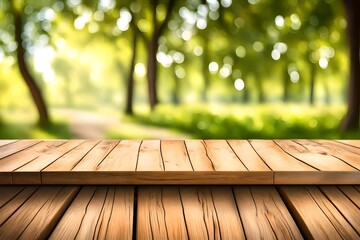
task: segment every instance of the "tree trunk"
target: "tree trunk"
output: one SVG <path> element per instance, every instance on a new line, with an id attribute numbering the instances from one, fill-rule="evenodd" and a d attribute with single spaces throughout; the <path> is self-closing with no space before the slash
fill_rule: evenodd
<path id="1" fill-rule="evenodd" d="M 360 8 L 360 1 L 352 0 L 344 0 L 345 4 L 346 13 L 347 19 L 347 29 L 348 41 L 350 49 L 350 75 L 348 89 L 348 108 L 347 113 L 342 122 L 341 129 L 344 130 L 357 129 L 359 126 L 360 100 L 360 61 L 359 57 L 360 33 L 360 15 L 358 12 Z"/>
<path id="2" fill-rule="evenodd" d="M 287 66 L 287 64 L 285 64 L 283 75 L 283 102 L 286 103 L 289 101 L 289 76 Z"/>
<path id="3" fill-rule="evenodd" d="M 177 76 L 175 72 L 175 64 L 173 64 L 173 72 L 174 82 L 174 86 L 172 94 L 172 102 L 174 105 L 178 105 L 180 102 L 179 94 L 180 90 L 180 84 L 179 82 L 180 80 Z"/>
<path id="4" fill-rule="evenodd" d="M 210 85 L 210 80 L 209 63 L 209 59 L 208 50 L 209 52 L 208 46 L 209 42 L 207 38 L 205 36 L 204 41 L 203 47 L 202 62 L 202 68 L 203 74 L 204 86 L 202 94 L 202 102 L 206 103 L 208 100 L 208 96 L 207 96 Z"/>
<path id="5" fill-rule="evenodd" d="M 17 43 L 17 59 L 20 72 L 30 92 L 37 109 L 39 117 L 39 125 L 46 125 L 50 123 L 50 121 L 46 105 L 41 92 L 39 88 L 30 73 L 26 64 L 25 59 L 25 50 L 22 44 L 23 42 L 22 36 L 23 30 L 23 25 L 21 13 L 20 13 L 15 10 L 12 12 L 14 13 L 15 35 L 15 39 Z"/>
<path id="6" fill-rule="evenodd" d="M 132 51 L 132 55 L 129 72 L 128 74 L 127 89 L 126 102 L 126 106 L 125 113 L 131 115 L 133 115 L 133 103 L 134 83 L 134 72 L 136 59 L 137 49 L 137 45 L 138 33 L 134 29 L 133 34 Z"/>
<path id="7" fill-rule="evenodd" d="M 156 33 L 150 41 L 148 47 L 148 75 L 147 73 L 148 81 L 148 85 L 149 101 L 152 111 L 158 102 L 157 91 L 156 87 L 157 77 L 157 64 L 156 55 L 157 53 L 159 36 Z"/>
<path id="8" fill-rule="evenodd" d="M 314 105 L 315 89 L 316 72 L 316 67 L 314 63 L 311 63 L 310 68 L 311 66 L 310 73 L 310 86 L 309 101 L 310 105 Z"/>

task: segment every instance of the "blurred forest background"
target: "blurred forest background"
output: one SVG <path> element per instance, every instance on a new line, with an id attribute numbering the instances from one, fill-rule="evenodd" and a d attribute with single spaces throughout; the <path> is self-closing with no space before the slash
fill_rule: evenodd
<path id="1" fill-rule="evenodd" d="M 0 0 L 0 138 L 166 138 L 170 139 L 181 138 L 359 138 L 360 71 L 359 56 L 359 1 L 345 0 L 289 0 L 285 1 L 265 0 L 138 0 L 130 1 L 98 0 Z"/>

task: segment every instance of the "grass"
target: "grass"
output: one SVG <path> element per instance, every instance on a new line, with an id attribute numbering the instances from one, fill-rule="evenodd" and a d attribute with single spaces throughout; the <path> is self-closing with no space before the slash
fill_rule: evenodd
<path id="1" fill-rule="evenodd" d="M 264 105 L 230 105 L 232 106 L 216 105 L 207 106 L 201 105 L 186 105 L 180 106 L 162 105 L 157 107 L 154 112 L 139 112 L 132 120 L 142 124 L 147 124 L 172 128 L 192 134 L 194 138 L 227 139 L 251 138 L 270 139 L 299 138 L 306 138 L 310 139 L 319 138 L 329 139 L 344 138 L 360 138 L 360 131 L 341 133 L 338 128 L 345 112 L 345 107 L 341 105 L 333 106 L 327 106 L 321 105 L 312 107 L 307 105 L 281 104 L 268 104 Z"/>

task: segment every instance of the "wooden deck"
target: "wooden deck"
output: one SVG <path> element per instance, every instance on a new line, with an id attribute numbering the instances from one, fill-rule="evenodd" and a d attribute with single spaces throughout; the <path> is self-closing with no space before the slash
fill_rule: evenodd
<path id="1" fill-rule="evenodd" d="M 360 140 L 201 140 L 168 140 L 164 141 L 156 140 L 127 140 L 121 141 L 107 140 L 0 140 L 0 184 L 77 184 L 81 185 L 92 184 L 154 185 L 169 184 L 228 184 L 360 184 Z"/>
<path id="2" fill-rule="evenodd" d="M 129 186 L 0 186 L 0 239 L 141 239 L 280 239 L 360 239 L 360 186 L 302 186 L 143 186 L 139 187 Z"/>

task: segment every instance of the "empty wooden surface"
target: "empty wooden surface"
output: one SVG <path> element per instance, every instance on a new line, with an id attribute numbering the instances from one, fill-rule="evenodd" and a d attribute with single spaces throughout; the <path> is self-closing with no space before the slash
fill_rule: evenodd
<path id="1" fill-rule="evenodd" d="M 295 184 L 360 184 L 360 148 L 358 140 L 295 140 L 142 140 L 0 140 L 0 184 L 145 184 Z"/>
<path id="2" fill-rule="evenodd" d="M 169 186 L 143 186 L 139 187 L 119 186 L 0 186 L 0 239 L 192 239 L 326 239 L 359 239 L 360 208 L 360 185 L 337 186 L 330 186 Z"/>

